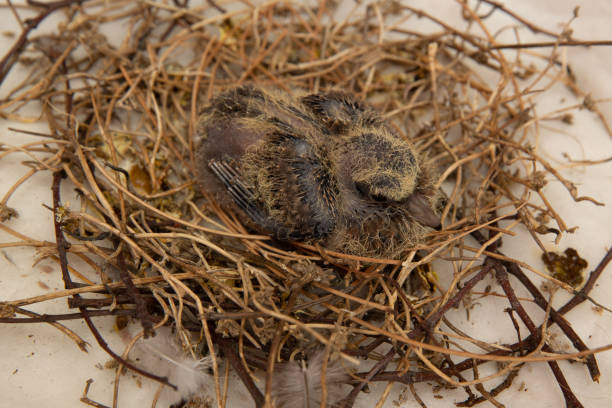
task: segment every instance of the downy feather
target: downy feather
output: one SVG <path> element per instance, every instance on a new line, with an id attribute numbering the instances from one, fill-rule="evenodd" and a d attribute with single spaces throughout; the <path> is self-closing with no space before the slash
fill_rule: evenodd
<path id="1" fill-rule="evenodd" d="M 207 356 L 200 359 L 195 359 L 188 353 L 183 350 L 170 330 L 162 329 L 157 329 L 155 337 L 139 341 L 138 346 L 143 357 L 143 364 L 150 366 L 149 370 L 155 374 L 167 376 L 170 382 L 178 387 L 178 391 L 172 393 L 171 399 L 186 399 L 194 395 L 205 391 L 206 385 L 212 382 L 211 376 L 206 370 L 212 366 L 211 356 Z"/>
<path id="2" fill-rule="evenodd" d="M 322 389 L 322 374 L 325 350 L 319 350 L 307 362 L 301 361 L 295 361 L 279 365 L 275 370 L 273 377 L 272 395 L 277 408 L 317 408 L 321 407 Z M 327 362 L 325 381 L 327 392 L 327 405 L 337 402 L 342 396 L 342 384 L 346 383 L 350 378 L 339 360 Z"/>

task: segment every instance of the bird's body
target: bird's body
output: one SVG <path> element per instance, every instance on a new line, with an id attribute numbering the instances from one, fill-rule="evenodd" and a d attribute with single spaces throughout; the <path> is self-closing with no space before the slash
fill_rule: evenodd
<path id="1" fill-rule="evenodd" d="M 249 226 L 281 240 L 299 240 L 321 243 L 330 249 L 371 256 L 392 256 L 416 242 L 427 228 L 438 226 L 439 220 L 434 211 L 436 193 L 433 187 L 431 171 L 423 162 L 410 143 L 397 136 L 373 109 L 342 92 L 297 95 L 243 85 L 216 96 L 200 115 L 198 133 L 201 138 L 197 155 L 200 183 L 205 190 L 213 193 L 222 204 L 238 210 Z"/>

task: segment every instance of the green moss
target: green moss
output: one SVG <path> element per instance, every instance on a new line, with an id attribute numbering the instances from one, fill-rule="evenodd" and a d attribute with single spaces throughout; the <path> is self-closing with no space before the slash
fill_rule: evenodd
<path id="1" fill-rule="evenodd" d="M 576 250 L 572 248 L 567 248 L 564 252 L 564 256 L 554 252 L 547 252 L 542 255 L 542 259 L 548 270 L 554 278 L 566 283 L 574 287 L 577 287 L 581 285 L 584 279 L 582 271 L 586 268 L 588 264 L 587 261 L 580 257 Z"/>

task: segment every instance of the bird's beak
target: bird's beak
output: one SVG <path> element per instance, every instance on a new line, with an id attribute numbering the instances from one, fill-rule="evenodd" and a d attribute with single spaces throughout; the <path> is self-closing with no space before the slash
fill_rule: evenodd
<path id="1" fill-rule="evenodd" d="M 408 198 L 407 205 L 412 217 L 418 222 L 424 225 L 432 228 L 436 228 L 440 227 L 441 221 L 439 216 L 435 213 L 431 207 L 431 205 L 425 197 L 419 193 L 415 193 Z"/>

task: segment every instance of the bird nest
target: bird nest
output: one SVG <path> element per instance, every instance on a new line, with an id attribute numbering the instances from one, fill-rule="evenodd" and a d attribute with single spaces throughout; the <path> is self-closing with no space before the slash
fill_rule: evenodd
<path id="1" fill-rule="evenodd" d="M 593 380 L 599 379 L 596 357 L 562 316 L 587 298 L 611 254 L 580 284 L 584 262 L 575 251 L 566 257 L 546 252 L 540 236 L 551 234 L 558 239 L 570 230 L 542 189 L 550 179 L 559 181 L 575 201 L 595 199 L 584 197 L 532 145 L 541 119 L 571 120 L 571 110 L 586 107 L 605 122 L 593 100 L 579 90 L 562 59 L 561 46 L 576 43 L 568 24 L 560 34 L 535 26 L 495 1 L 459 2 L 467 29 L 460 30 L 423 11 L 394 0 L 366 5 L 320 1 L 314 5 L 272 0 L 257 6 L 209 1 L 195 7 L 184 2 L 71 1 L 27 2 L 33 17 L 22 22 L 23 31 L 0 65 L 1 82 L 15 66 L 27 74 L 0 102 L 0 115 L 27 124 L 31 106 L 40 110 L 49 132 L 35 133 L 20 125 L 12 130 L 40 138 L 20 146 L 2 146 L 1 158 L 20 153 L 28 154 L 30 171 L 3 195 L 1 229 L 18 240 L 11 245 L 36 246 L 39 259 L 51 258 L 60 264 L 65 289 L 39 297 L 2 302 L 2 322 L 59 322 L 65 319 L 84 319 L 100 345 L 118 362 L 117 375 L 128 369 L 173 388 L 175 380 L 141 367 L 129 354 L 138 337 L 152 337 L 162 326 L 169 326 L 183 348 L 210 361 L 214 397 L 222 407 L 229 366 L 236 372 L 257 406 L 288 406 L 306 396 L 321 404 L 351 407 L 373 383 L 403 384 L 423 406 L 413 384 L 428 382 L 439 388 L 465 387 L 466 399 L 458 406 L 472 406 L 487 400 L 499 407 L 496 396 L 509 387 L 525 363 L 548 362 L 569 406 L 580 406 L 556 361 L 575 358 L 585 363 Z M 245 226 L 245 220 L 228 206 L 222 206 L 196 181 L 199 110 L 212 98 L 228 88 L 246 84 L 316 93 L 338 88 L 375 107 L 391 128 L 437 168 L 435 187 L 440 190 L 442 227 L 429 231 L 393 258 L 334 251 L 315 242 L 279 241 Z M 51 172 L 55 242 L 36 241 L 11 228 L 12 218 L 20 211 L 9 206 L 11 194 L 37 172 Z M 470 299 L 478 295 L 480 303 L 504 298 L 499 317 L 510 316 L 520 339 L 513 343 L 490 342 L 484 333 L 469 333 L 454 324 L 449 312 L 459 307 L 470 311 Z M 543 274 L 523 260 L 505 256 L 500 247 L 520 226 L 525 229 L 556 275 Z M 120 327 L 127 321 L 140 324 L 140 331 L 125 351 L 111 350 L 93 321 L 93 316 L 115 316 Z M 585 103 L 567 110 L 535 115 L 533 96 L 558 84 L 569 87 Z M 502 43 L 487 27 L 487 19 L 494 14 L 510 19 L 519 39 L 517 25 L 542 34 L 548 41 L 534 44 Z M 27 310 L 29 304 L 66 297 L 74 313 L 39 316 Z M 575 352 L 558 354 L 545 333 L 556 324 L 575 347 Z M 531 318 L 514 291 L 517 285 L 530 294 L 529 301 L 546 313 L 544 319 Z M 564 306 L 553 308 L 549 302 L 551 288 L 560 288 L 574 295 Z M 53 33 L 34 35 L 33 29 L 51 14 L 61 20 Z M 81 203 L 69 205 L 60 196 L 62 183 L 76 189 Z M 548 292 L 531 283 L 535 273 L 550 283 Z M 188 395 L 186 406 L 205 405 L 200 396 Z M 82 348 L 86 342 L 58 324 Z M 77 258 L 86 262 L 87 270 L 72 265 Z M 483 382 L 497 379 L 497 385 L 485 390 Z"/>

